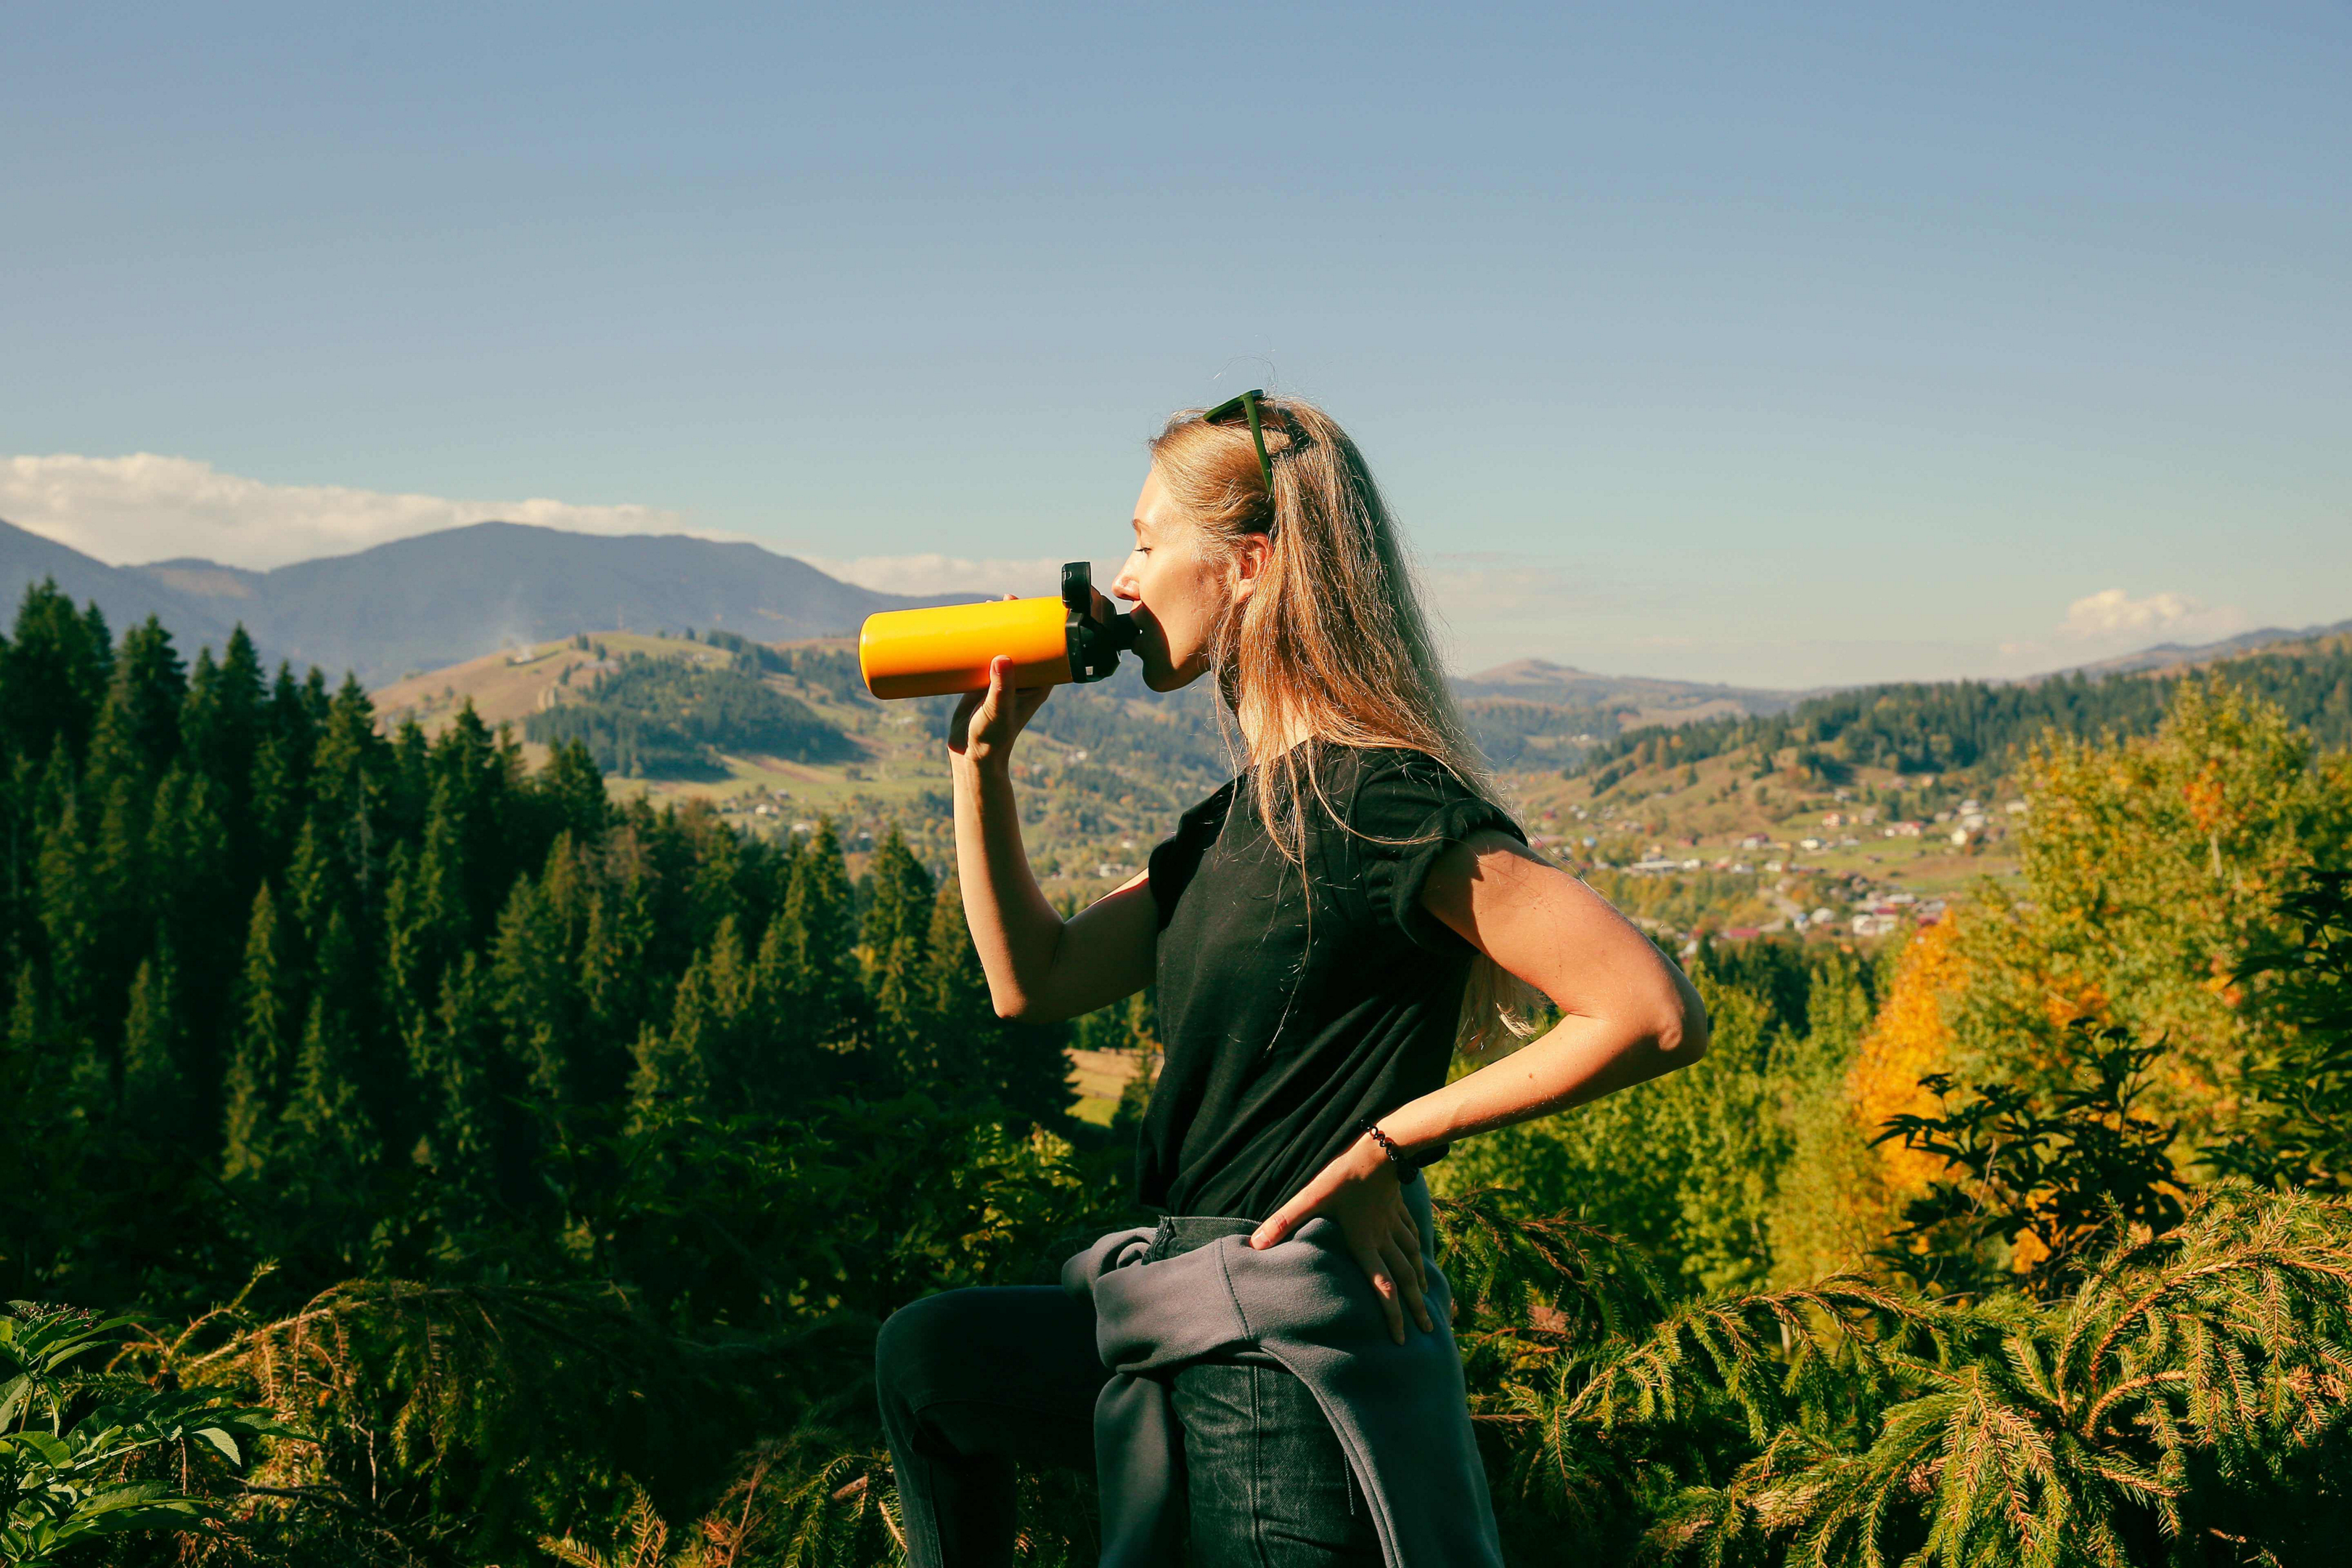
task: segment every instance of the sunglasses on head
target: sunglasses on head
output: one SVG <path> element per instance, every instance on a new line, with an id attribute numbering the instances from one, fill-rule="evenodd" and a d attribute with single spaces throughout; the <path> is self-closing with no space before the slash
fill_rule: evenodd
<path id="1" fill-rule="evenodd" d="M 1263 438 L 1263 423 L 1260 408 L 1264 389 L 1251 389 L 1211 409 L 1202 416 L 1203 423 L 1220 424 L 1238 411 L 1245 416 L 1266 491 L 1270 499 L 1273 492 L 1271 461 Z M 1301 444 L 1298 437 L 1286 427 L 1285 434 L 1291 435 L 1293 447 Z"/>

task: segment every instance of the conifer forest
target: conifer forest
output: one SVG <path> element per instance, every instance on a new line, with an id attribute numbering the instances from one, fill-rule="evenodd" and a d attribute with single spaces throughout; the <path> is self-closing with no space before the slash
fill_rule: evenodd
<path id="1" fill-rule="evenodd" d="M 152 620 L 121 634 L 52 588 L 32 589 L 0 647 L 0 962 L 5 962 L 0 1159 L 0 1563 L 879 1568 L 904 1561 L 870 1375 L 875 1331 L 897 1306 L 961 1284 L 1036 1283 L 1129 1209 L 1134 1104 L 1107 1131 L 1071 1116 L 1070 1045 L 1153 1047 L 1149 997 L 1065 1027 L 997 1020 L 952 886 L 890 835 L 853 871 L 832 826 L 770 843 L 700 807 L 614 804 L 584 736 L 559 737 L 542 766 L 466 711 L 438 734 L 384 727 L 357 684 L 262 667 L 243 635 L 188 658 Z M 1698 1066 L 1573 1112 L 1466 1141 L 1432 1172 L 1472 1402 L 1507 1558 L 1515 1564 L 2308 1564 L 2343 1561 L 2352 1508 L 2352 763 L 2228 668 L 2166 683 L 2161 711 L 2109 734 L 2041 729 L 2022 752 L 2023 870 L 1895 939 L 1703 942 L 1684 959 L 1708 1006 L 1714 1046 Z M 1043 1469 L 1023 1477 L 1021 1562 L 1059 1567 L 1096 1560 L 1091 1479 Z"/>

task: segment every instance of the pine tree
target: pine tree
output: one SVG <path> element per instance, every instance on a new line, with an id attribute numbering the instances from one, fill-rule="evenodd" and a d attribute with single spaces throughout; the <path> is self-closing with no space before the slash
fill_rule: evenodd
<path id="1" fill-rule="evenodd" d="M 457 794 L 445 784 L 436 789 L 410 883 L 404 918 L 420 959 L 417 975 L 428 985 L 436 984 L 442 968 L 470 946 L 475 926 L 469 895 L 469 837 Z"/>
<path id="2" fill-rule="evenodd" d="M 238 1019 L 226 1079 L 226 1133 L 223 1173 L 231 1180 L 261 1176 L 273 1162 L 299 1046 L 295 1031 L 300 999 L 289 939 L 267 881 L 257 893 L 250 921 L 238 995 Z"/>
<path id="3" fill-rule="evenodd" d="M 797 988 L 803 978 L 794 960 L 787 920 L 780 914 L 767 924 L 751 965 L 744 1030 L 750 1044 L 743 1068 L 743 1090 L 748 1106 L 754 1110 L 782 1115 L 835 1088 L 834 1074 L 819 1070 L 824 1064 L 806 1017 L 804 1002 Z"/>
<path id="4" fill-rule="evenodd" d="M 159 942 L 154 952 L 139 963 L 131 986 L 123 1050 L 125 1112 L 132 1124 L 153 1131 L 187 1138 L 195 1131 L 184 1123 L 187 1103 L 182 1062 L 184 1030 L 176 968 L 168 942 Z"/>
<path id="5" fill-rule="evenodd" d="M 860 1031 L 863 994 L 855 973 L 853 900 L 845 857 L 833 822 L 823 818 L 815 834 L 794 858 L 782 912 L 797 981 L 793 991 L 804 1000 L 809 1038 L 826 1047 L 856 1039 Z"/>
<path id="6" fill-rule="evenodd" d="M 51 1046 L 39 974 L 29 960 L 17 967 L 10 997 L 5 1039 L 0 1039 L 0 1094 L 8 1109 L 10 1136 L 0 1140 L 0 1182 L 9 1194 L 7 1232 L 12 1256 L 0 1257 L 0 1279 L 7 1288 L 29 1292 L 33 1285 L 31 1259 L 25 1258 L 26 1221 L 49 1213 L 59 1222 L 71 1224 L 70 1202 L 53 1202 L 53 1194 L 70 1181 L 70 1171 L 58 1131 L 61 1073 Z"/>
<path id="7" fill-rule="evenodd" d="M 1021 1117 L 1054 1126 L 1066 1114 L 1074 1093 L 1066 1026 L 1024 1026 L 998 1017 L 964 915 L 959 886 L 951 878 L 940 890 L 934 902 L 929 938 L 930 966 L 928 987 L 939 1059 L 940 1093 L 955 1104 L 997 1103 Z"/>
<path id="8" fill-rule="evenodd" d="M 487 994 L 486 975 L 469 952 L 442 974 L 438 1002 L 430 1018 L 420 1020 L 409 1038 L 411 1068 L 418 1088 L 424 1127 L 416 1150 L 417 1159 L 445 1180 L 478 1212 L 495 1195 L 499 1125 L 499 1106 L 489 1068 L 496 1051 L 496 1019 Z"/>
<path id="9" fill-rule="evenodd" d="M 573 1061 L 583 1023 L 577 963 L 553 906 L 538 883 L 528 878 L 519 879 L 499 918 L 492 949 L 489 990 L 505 1035 L 507 1055 L 520 1065 L 533 1098 L 550 1106 L 573 1102 L 585 1087 Z"/>
<path id="10" fill-rule="evenodd" d="M 602 1100 L 623 1089 L 632 1070 L 634 1043 L 650 1023 L 656 1005 L 657 980 L 650 959 L 656 931 L 650 885 L 634 868 L 619 882 L 600 888 L 591 896 L 579 966 L 581 992 L 588 1018 L 582 1049 L 589 1054 L 579 1063 L 586 1096 Z"/>
<path id="11" fill-rule="evenodd" d="M 931 979 L 931 936 L 937 889 L 928 871 L 915 859 L 894 824 L 876 851 L 871 869 L 872 897 L 861 932 L 877 1047 L 902 1083 L 919 1088 L 937 1079 L 941 1043 L 932 1025 L 935 998 L 929 994 Z"/>
<path id="12" fill-rule="evenodd" d="M 26 587 L 0 668 L 0 728 L 16 754 L 45 758 L 60 741 L 77 763 L 84 757 L 111 675 L 111 640 L 93 603 L 87 616 L 76 614 L 69 598 L 47 580 Z"/>
<path id="13" fill-rule="evenodd" d="M 177 758 L 181 745 L 180 719 L 188 691 L 184 670 L 167 631 L 152 616 L 127 634 L 115 658 L 108 691 L 95 725 L 89 758 L 92 774 L 104 779 L 130 778 L 148 787 Z"/>
<path id="14" fill-rule="evenodd" d="M 110 905 L 79 802 L 69 797 L 58 819 L 43 833 L 37 866 L 36 900 L 45 951 L 49 1049 L 57 1054 L 75 1099 L 89 1112 L 101 1115 L 114 1108 L 111 1054 L 106 1044 L 119 1016 L 102 1018 L 109 1002 L 105 981 L 114 956 L 105 944 Z"/>
<path id="15" fill-rule="evenodd" d="M 323 998 L 313 994 L 307 1011 L 302 1037 L 275 1157 L 275 1167 L 291 1187 L 319 1197 L 348 1199 L 361 1194 L 362 1182 L 377 1162 L 381 1152 L 361 1099 L 349 1019 L 327 1006 Z"/>
<path id="16" fill-rule="evenodd" d="M 47 1112 L 64 1076 L 52 1045 L 41 978 L 34 963 L 28 960 L 18 967 L 12 990 L 4 1063 L 0 1063 L 0 1093 L 5 1093 L 17 1126 L 28 1129 L 39 1127 L 47 1120 Z"/>
<path id="17" fill-rule="evenodd" d="M 309 810 L 309 770 L 317 747 L 317 728 L 302 684 L 296 679 L 289 665 L 280 663 L 261 721 L 251 772 L 248 802 L 251 847 L 265 867 L 282 864 Z"/>
<path id="18" fill-rule="evenodd" d="M 634 1132 L 673 1116 L 696 1116 L 709 1108 L 710 1088 L 706 1063 L 700 1055 L 702 996 L 709 984 L 699 958 L 681 979 L 677 1019 L 667 1032 L 648 1022 L 642 1026 L 633 1052 L 636 1065 L 629 1084 L 631 1112 L 628 1126 Z"/>
<path id="19" fill-rule="evenodd" d="M 165 773 L 154 795 L 146 843 L 140 849 L 140 866 L 147 903 L 187 963 L 232 968 L 237 934 L 219 920 L 217 911 L 234 897 L 234 908 L 249 901 L 235 895 L 236 884 L 229 830 L 219 808 L 220 789 L 208 775 L 175 766 Z"/>
<path id="20" fill-rule="evenodd" d="M 758 880 L 752 858 L 746 851 L 744 837 L 705 803 L 698 800 L 676 815 L 670 826 L 690 866 L 688 898 L 692 910 L 689 930 L 693 942 L 706 943 L 722 921 L 743 912 Z"/>
<path id="21" fill-rule="evenodd" d="M 550 811 L 557 831 L 568 833 L 578 842 L 594 842 L 604 833 L 611 816 L 604 783 L 583 741 L 574 740 L 557 743 L 533 782 L 536 794 Z"/>
<path id="22" fill-rule="evenodd" d="M 331 821 L 366 817 L 373 803 L 371 797 L 379 787 L 390 759 L 390 744 L 378 733 L 373 704 L 354 676 L 347 675 L 331 702 L 319 734 L 310 779 L 313 798 L 328 811 Z"/>
<path id="23" fill-rule="evenodd" d="M 290 911 L 310 942 L 315 944 L 322 936 L 329 913 L 341 910 L 349 896 L 343 879 L 343 867 L 319 826 L 316 814 L 307 814 L 302 820 L 285 874 L 285 885 Z"/>
<path id="24" fill-rule="evenodd" d="M 430 764 L 434 786 L 426 821 L 425 871 L 428 889 L 459 941 L 469 943 L 489 926 L 519 872 L 530 868 L 537 857 L 514 841 L 509 805 L 520 758 L 488 729 L 467 701 L 432 747 Z"/>
<path id="25" fill-rule="evenodd" d="M 740 1109 L 745 1099 L 742 1062 L 748 1053 L 743 1026 L 750 1010 L 752 977 L 733 916 L 724 918 L 709 948 L 693 959 L 678 984 L 670 1026 L 665 1034 L 647 1028 L 639 1038 L 636 1071 L 630 1084 L 634 1121 L 640 1125 L 661 1112 L 696 1114 Z"/>
<path id="26" fill-rule="evenodd" d="M 265 721 L 266 684 L 255 647 L 240 624 L 234 629 L 220 660 L 215 663 L 208 647 L 201 650 L 190 677 L 182 729 L 190 763 L 211 781 L 234 816 L 246 800 Z"/>

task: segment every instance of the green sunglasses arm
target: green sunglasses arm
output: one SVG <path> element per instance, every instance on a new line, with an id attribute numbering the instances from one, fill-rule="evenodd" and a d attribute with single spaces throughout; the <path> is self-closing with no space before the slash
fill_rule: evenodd
<path id="1" fill-rule="evenodd" d="M 1202 416 L 1202 423 L 1217 423 L 1238 408 L 1245 414 L 1269 500 L 1273 496 L 1271 464 L 1263 438 L 1261 418 L 1258 404 L 1263 395 L 1263 389 L 1252 389 L 1218 405 Z"/>

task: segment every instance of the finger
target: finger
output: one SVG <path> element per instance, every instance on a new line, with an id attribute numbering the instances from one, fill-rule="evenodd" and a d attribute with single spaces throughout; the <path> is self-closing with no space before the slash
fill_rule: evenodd
<path id="1" fill-rule="evenodd" d="M 1408 1223 L 1395 1233 L 1397 1245 L 1402 1255 L 1410 1266 L 1410 1272 L 1424 1295 L 1428 1289 L 1426 1260 L 1421 1251 L 1419 1231 Z"/>
<path id="2" fill-rule="evenodd" d="M 1266 1220 L 1250 1236 L 1249 1244 L 1255 1249 L 1273 1246 L 1286 1238 L 1302 1218 L 1295 1200 L 1293 1205 L 1286 1205 Z"/>
<path id="3" fill-rule="evenodd" d="M 1372 1282 L 1392 1340 L 1400 1346 L 1405 1342 L 1404 1321 L 1398 1289 L 1391 1268 L 1376 1252 L 1360 1250 L 1355 1253 L 1358 1261 Z"/>
<path id="4" fill-rule="evenodd" d="M 1416 1271 L 1410 1256 L 1392 1244 L 1383 1249 L 1383 1257 L 1399 1286 L 1404 1307 L 1423 1331 L 1433 1331 L 1433 1326 L 1424 1301 L 1424 1291 L 1416 1278 Z"/>
<path id="5" fill-rule="evenodd" d="M 1005 706 L 1006 681 L 1011 661 L 1003 656 L 997 656 L 990 660 L 987 684 L 981 693 L 973 723 L 974 729 L 993 738 Z"/>

